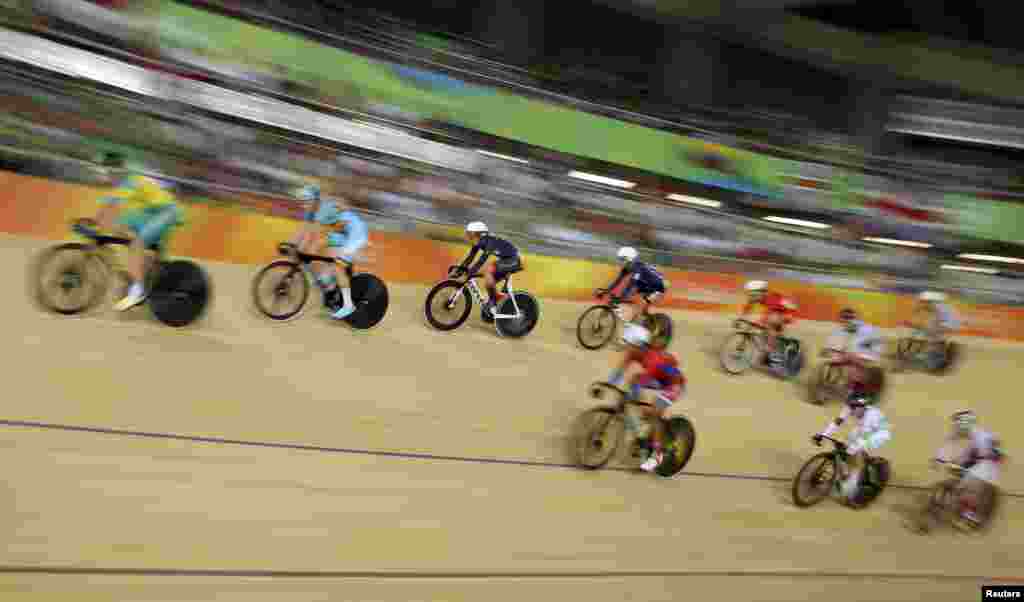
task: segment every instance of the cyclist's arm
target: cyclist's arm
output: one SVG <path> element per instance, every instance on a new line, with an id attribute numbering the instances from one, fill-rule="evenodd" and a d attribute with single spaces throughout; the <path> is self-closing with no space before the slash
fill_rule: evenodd
<path id="1" fill-rule="evenodd" d="M 133 181 L 129 181 L 123 183 L 108 194 L 100 199 L 101 207 L 95 218 L 102 230 L 109 231 L 113 229 L 114 221 L 122 206 L 133 198 L 137 192 L 137 188 Z"/>
<path id="2" fill-rule="evenodd" d="M 461 262 L 460 267 L 465 271 L 476 256 L 482 249 L 480 243 L 478 243 L 473 245 L 467 257 Z M 486 252 L 484 255 L 486 261 Z"/>
<path id="3" fill-rule="evenodd" d="M 623 267 L 615 279 L 607 288 L 609 292 L 614 290 L 615 288 L 619 286 L 624 279 L 629 276 L 630 272 L 627 267 Z"/>
<path id="4" fill-rule="evenodd" d="M 613 369 L 608 381 L 610 383 L 617 386 L 622 386 L 625 381 L 624 377 L 626 368 L 635 360 L 635 354 L 631 351 L 628 350 L 620 356 L 613 367 Z"/>
<path id="5" fill-rule="evenodd" d="M 829 423 L 827 427 L 822 431 L 822 435 L 830 437 L 834 435 L 850 415 L 851 412 L 848 406 L 844 406 L 839 416 Z"/>

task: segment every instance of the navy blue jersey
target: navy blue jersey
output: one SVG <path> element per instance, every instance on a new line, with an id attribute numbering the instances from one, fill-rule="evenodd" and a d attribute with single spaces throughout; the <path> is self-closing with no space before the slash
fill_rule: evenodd
<path id="1" fill-rule="evenodd" d="M 632 291 L 634 288 L 644 293 L 665 291 L 665 281 L 663 276 L 657 269 L 650 265 L 641 261 L 633 261 L 624 266 L 615 281 L 608 289 L 613 289 L 619 285 L 622 281 L 628 278 L 630 283 L 627 286 L 627 290 Z"/>
<path id="2" fill-rule="evenodd" d="M 472 248 L 467 258 L 463 261 L 462 266 L 467 267 L 471 263 L 478 253 L 483 253 L 474 267 L 470 269 L 470 272 L 476 273 L 482 266 L 492 255 L 498 258 L 507 260 L 515 258 L 519 256 L 519 251 L 516 246 L 508 241 L 490 234 L 484 234 L 479 241 Z"/>

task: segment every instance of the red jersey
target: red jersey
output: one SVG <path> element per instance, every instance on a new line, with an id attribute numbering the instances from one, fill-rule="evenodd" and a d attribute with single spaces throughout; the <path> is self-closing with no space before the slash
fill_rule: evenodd
<path id="1" fill-rule="evenodd" d="M 651 349 L 646 350 L 634 350 L 629 352 L 628 361 L 640 363 L 644 368 L 645 376 L 657 380 L 662 386 L 681 385 L 685 384 L 685 379 L 678 367 L 678 361 L 674 355 L 666 351 Z"/>
<path id="2" fill-rule="evenodd" d="M 753 307 L 758 306 L 763 307 L 766 313 L 780 313 L 790 317 L 795 313 L 797 306 L 792 300 L 776 292 L 768 292 L 759 302 L 748 302 L 744 309 L 744 313 L 749 312 Z"/>

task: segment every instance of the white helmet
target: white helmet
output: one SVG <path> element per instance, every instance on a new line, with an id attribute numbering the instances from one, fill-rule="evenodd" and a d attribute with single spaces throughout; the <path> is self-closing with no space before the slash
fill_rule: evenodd
<path id="1" fill-rule="evenodd" d="M 648 330 L 642 326 L 630 323 L 625 326 L 623 330 L 623 341 L 629 345 L 641 347 L 648 345 L 650 340 L 650 334 Z"/>
<path id="2" fill-rule="evenodd" d="M 745 289 L 748 292 L 759 292 L 763 291 L 767 289 L 767 284 L 765 281 L 757 280 L 746 282 Z"/>
<path id="3" fill-rule="evenodd" d="M 637 259 L 638 253 L 636 249 L 631 247 L 623 247 L 619 249 L 617 255 L 618 259 L 625 262 L 631 262 Z"/>
<path id="4" fill-rule="evenodd" d="M 920 294 L 918 298 L 922 301 L 931 302 L 940 302 L 945 301 L 946 297 L 944 293 L 932 291 L 925 291 Z"/>
<path id="5" fill-rule="evenodd" d="M 466 227 L 466 233 L 487 233 L 489 230 L 486 224 L 480 221 L 475 221 L 469 223 Z"/>

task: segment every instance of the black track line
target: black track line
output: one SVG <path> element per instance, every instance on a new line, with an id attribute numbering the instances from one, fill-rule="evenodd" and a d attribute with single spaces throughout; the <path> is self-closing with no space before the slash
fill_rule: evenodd
<path id="1" fill-rule="evenodd" d="M 232 439 L 210 436 L 201 436 L 170 433 L 141 431 L 16 420 L 0 419 L 0 426 L 29 429 L 80 432 L 116 436 L 186 441 L 199 443 L 308 451 L 337 454 L 360 455 L 416 460 L 441 461 L 483 464 L 491 464 L 580 470 L 575 464 L 516 459 L 445 455 L 415 452 L 390 451 L 334 447 L 304 444 Z M 691 477 L 778 482 L 789 482 L 791 477 L 684 471 L 675 478 Z M 930 488 L 918 486 L 890 484 L 892 488 L 923 491 Z M 1024 494 L 1007 492 L 1001 492 L 1002 497 L 1024 498 Z M 622 467 L 609 467 L 604 470 L 627 472 L 633 472 L 633 469 Z"/>
<path id="2" fill-rule="evenodd" d="M 426 580 L 475 579 L 487 580 L 503 578 L 520 579 L 579 579 L 664 577 L 803 578 L 863 580 L 889 579 L 894 580 L 966 581 L 1005 584 L 1023 582 L 1023 578 L 994 576 L 954 575 L 939 573 L 911 573 L 800 571 L 796 570 L 768 571 L 711 571 L 687 570 L 620 571 L 616 570 L 544 571 L 360 571 L 196 569 L 50 566 L 40 565 L 0 565 L 0 574 L 82 575 L 95 576 L 201 577 L 269 578 L 286 579 L 371 579 Z"/>

